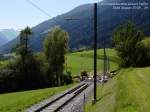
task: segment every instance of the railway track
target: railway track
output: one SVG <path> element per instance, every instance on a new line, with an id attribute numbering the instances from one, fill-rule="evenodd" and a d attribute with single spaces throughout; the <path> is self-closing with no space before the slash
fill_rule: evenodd
<path id="1" fill-rule="evenodd" d="M 57 112 L 66 105 L 73 99 L 87 88 L 92 83 L 88 82 L 83 82 L 81 83 L 75 87 L 67 91 L 53 99 L 49 101 L 44 101 L 46 102 L 42 104 L 41 102 L 41 104 L 36 106 L 32 106 L 32 107 L 26 110 L 26 112 Z"/>

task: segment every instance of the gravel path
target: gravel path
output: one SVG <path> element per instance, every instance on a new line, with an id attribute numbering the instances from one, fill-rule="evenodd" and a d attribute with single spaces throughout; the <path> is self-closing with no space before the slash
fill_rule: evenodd
<path id="1" fill-rule="evenodd" d="M 47 107 L 42 111 L 40 112 L 54 112 L 55 108 L 56 110 L 57 108 L 58 107 L 64 103 L 67 99 L 72 97 L 73 95 L 74 94 L 69 94 L 67 95 L 60 100 L 57 101 L 53 104 Z"/>
<path id="2" fill-rule="evenodd" d="M 77 96 L 65 106 L 58 112 L 83 112 L 84 108 L 84 103 L 88 100 L 89 94 L 90 96 L 93 92 L 93 85 L 92 83 L 89 87 Z"/>

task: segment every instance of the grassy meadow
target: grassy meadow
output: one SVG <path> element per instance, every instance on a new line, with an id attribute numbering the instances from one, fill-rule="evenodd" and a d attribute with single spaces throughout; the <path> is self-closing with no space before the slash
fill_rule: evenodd
<path id="1" fill-rule="evenodd" d="M 73 85 L 69 85 L 67 86 L 50 88 L 37 90 L 27 91 L 21 92 L 17 92 L 4 94 L 0 94 L 0 112 L 19 112 L 32 105 L 42 100 L 52 96 L 59 93 L 64 90 L 69 88 L 73 86 L 74 84 Z M 85 51 L 83 52 L 79 52 L 75 53 L 67 54 L 67 64 L 68 68 L 72 73 L 74 75 L 79 75 L 81 71 L 85 70 L 89 72 L 92 72 L 93 70 L 93 51 Z M 103 69 L 103 63 L 102 56 L 103 50 L 98 50 L 98 71 L 102 71 Z M 111 69 L 112 70 L 117 68 L 118 67 L 116 62 L 112 61 L 110 61 Z M 116 54 L 115 51 L 113 49 L 109 49 L 110 56 L 114 56 L 115 58 Z M 7 65 L 8 63 L 8 61 L 0 61 L 0 67 L 3 67 Z"/>
<path id="2" fill-rule="evenodd" d="M 91 99 L 86 105 L 85 112 L 149 112 L 150 110 L 150 67 L 146 67 L 148 68 L 133 68 L 125 69 L 121 70 L 119 74 L 103 86 L 99 85 L 98 88 L 98 100 L 96 104 L 94 105 L 91 104 Z"/>
<path id="3" fill-rule="evenodd" d="M 67 65 L 69 72 L 70 70 L 72 74 L 75 75 L 81 75 L 79 74 L 83 71 L 92 72 L 93 70 L 93 51 L 89 50 L 89 51 L 78 52 L 69 54 L 67 56 Z M 117 59 L 116 51 L 113 49 L 106 49 L 107 55 L 109 56 L 110 62 L 110 70 L 113 70 L 117 68 L 118 66 L 117 62 L 114 60 L 118 60 Z M 102 71 L 103 69 L 103 49 L 99 49 L 98 52 L 98 62 L 97 60 L 98 68 L 97 66 L 98 71 Z"/>
<path id="4" fill-rule="evenodd" d="M 67 63 L 66 61 L 67 65 L 67 70 L 71 71 L 71 72 L 73 76 L 80 75 L 80 74 L 82 71 L 93 72 L 93 50 L 90 50 L 81 52 L 70 53 L 66 55 Z M 113 49 L 106 49 L 107 54 L 110 60 L 110 70 L 112 70 L 117 69 L 118 65 L 117 60 L 118 62 L 118 56 L 117 58 L 116 51 Z M 99 49 L 97 53 L 98 61 L 97 60 L 98 67 L 99 68 L 97 68 L 100 73 L 103 69 L 103 49 Z M 10 61 L 0 61 L 0 68 L 5 67 L 9 62 Z"/>
<path id="5" fill-rule="evenodd" d="M 26 91 L 22 92 L 16 92 L 12 93 L 0 94 L 0 112 L 18 112 L 22 111 L 27 108 L 34 104 L 39 102 L 40 101 L 50 97 L 63 91 L 75 85 L 76 84 L 72 84 L 70 85 L 59 87 L 49 88 L 37 90 Z"/>

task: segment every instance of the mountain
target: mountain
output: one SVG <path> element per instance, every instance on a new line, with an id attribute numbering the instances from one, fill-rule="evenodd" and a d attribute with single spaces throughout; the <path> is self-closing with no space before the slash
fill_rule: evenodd
<path id="1" fill-rule="evenodd" d="M 8 41 L 6 37 L 1 33 L 0 34 L 0 46 L 1 46 L 7 43 Z"/>
<path id="2" fill-rule="evenodd" d="M 93 43 L 93 4 L 85 4 L 74 9 L 67 13 L 58 16 L 49 20 L 43 22 L 36 26 L 32 28 L 33 32 L 32 38 L 30 40 L 30 47 L 35 51 L 41 51 L 43 42 L 44 39 L 50 29 L 55 26 L 58 25 L 69 33 L 70 37 L 69 44 L 70 48 L 74 50 L 83 47 L 91 47 Z M 121 0 L 104 0 L 103 2 L 99 2 L 98 5 L 98 46 L 101 47 L 103 46 L 103 41 L 105 38 L 107 45 L 105 46 L 109 47 L 112 46 L 111 37 L 112 33 L 116 27 L 130 20 L 131 21 L 140 29 L 144 32 L 146 36 L 150 36 L 150 6 L 148 5 L 149 8 L 142 10 L 144 6 L 145 8 L 146 6 L 145 5 L 141 6 L 142 8 L 142 9 L 132 10 L 124 10 L 112 9 L 113 6 L 101 5 L 108 2 L 120 3 L 123 1 Z M 10 52 L 11 48 L 16 45 L 19 41 L 19 37 L 18 37 L 0 48 L 0 52 L 5 53 Z M 132 2 L 137 3 L 142 3 L 146 2 L 150 4 L 150 0 L 132 0 Z M 81 19 L 79 20 L 75 20 L 69 21 L 65 19 L 70 18 Z M 125 0 L 122 2 L 127 3 L 131 3 L 131 0 Z M 139 7 L 135 7 L 133 8 L 137 8 Z"/>
<path id="3" fill-rule="evenodd" d="M 15 38 L 19 35 L 19 32 L 17 30 L 11 29 L 1 29 L 0 31 L 8 40 L 9 41 L 13 40 Z"/>

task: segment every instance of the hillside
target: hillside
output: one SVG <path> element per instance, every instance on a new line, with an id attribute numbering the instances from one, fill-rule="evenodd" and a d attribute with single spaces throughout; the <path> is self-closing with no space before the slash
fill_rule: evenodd
<path id="1" fill-rule="evenodd" d="M 70 85 L 60 87 L 56 87 L 43 89 L 35 90 L 20 92 L 9 93 L 5 94 L 0 94 L 0 112 L 18 112 L 22 111 L 27 108 L 34 104 L 43 100 L 50 97 L 60 93 L 61 92 L 69 88 L 70 88 L 76 84 L 72 84 Z"/>
<path id="2" fill-rule="evenodd" d="M 1 46 L 7 43 L 8 41 L 6 37 L 4 37 L 6 36 L 1 33 L 0 34 L 0 46 Z"/>
<path id="3" fill-rule="evenodd" d="M 73 76 L 80 75 L 80 74 L 82 71 L 93 72 L 93 51 L 91 50 L 87 51 L 79 52 L 72 53 L 67 55 L 67 70 L 71 71 L 71 72 Z M 111 64 L 110 69 L 111 71 L 116 69 L 118 68 L 118 64 L 116 60 L 117 58 L 116 53 L 114 49 L 106 49 L 107 52 L 108 50 L 107 55 L 109 56 L 110 62 L 110 66 Z M 98 66 L 97 69 L 98 67 L 98 72 L 102 72 L 103 68 L 103 49 L 99 49 L 98 52 L 98 58 L 97 62 Z"/>
<path id="4" fill-rule="evenodd" d="M 93 106 L 91 104 L 91 99 L 89 102 L 86 106 L 86 111 L 84 112 L 149 112 L 150 108 L 150 74 L 149 76 L 150 71 L 150 67 L 146 67 L 148 68 L 134 68 L 124 69 L 120 71 L 120 72 L 117 76 L 112 79 L 102 87 L 103 86 L 98 86 L 98 99 L 97 103 Z"/>
<path id="5" fill-rule="evenodd" d="M 6 37 L 8 41 L 10 41 L 17 37 L 19 33 L 19 32 L 13 29 L 1 29 L 0 32 L 2 34 Z"/>
<path id="6" fill-rule="evenodd" d="M 11 112 L 17 112 L 26 108 L 33 104 L 34 104 L 44 99 L 54 95 L 55 94 L 59 93 L 64 90 L 73 86 L 74 84 L 73 85 L 63 86 L 64 87 L 50 88 L 37 90 L 18 92 L 4 94 L 0 94 L 0 112 L 6 112 L 11 110 Z M 71 71 L 71 72 L 73 76 L 78 75 L 80 75 L 81 72 L 85 70 L 89 72 L 93 71 L 93 59 L 92 57 L 93 51 L 89 50 L 90 51 L 79 52 L 68 54 L 67 55 L 67 65 L 68 69 L 67 70 Z M 102 58 L 98 59 L 98 71 L 102 71 L 103 67 L 103 59 L 102 61 L 103 56 L 101 57 L 103 51 L 104 50 L 100 49 L 98 51 L 98 56 Z M 116 53 L 114 49 L 107 49 L 108 52 L 109 50 L 108 55 L 111 56 L 116 57 Z M 118 64 L 112 61 L 109 63 L 111 64 L 111 68 L 109 69 L 113 70 L 117 68 L 118 66 Z M 7 65 L 8 63 L 8 61 L 0 61 L 0 68 Z M 8 104 L 8 100 L 9 98 L 9 102 Z M 88 54 L 90 55 L 87 55 Z"/>
<path id="7" fill-rule="evenodd" d="M 66 57 L 67 70 L 71 72 L 73 76 L 80 75 L 81 72 L 83 71 L 92 72 L 93 70 L 93 51 L 91 50 L 87 50 L 89 51 L 78 52 L 67 54 Z M 118 68 L 117 58 L 116 51 L 113 49 L 106 49 L 107 54 L 110 60 L 110 66 L 111 64 L 110 70 L 114 70 Z M 97 55 L 98 53 L 98 60 L 97 62 L 98 66 L 98 70 L 100 73 L 103 69 L 103 49 L 99 49 Z M 0 61 L 0 68 L 2 68 L 6 66 L 8 63 L 9 65 L 9 61 L 5 60 L 7 61 Z"/>
<path id="8" fill-rule="evenodd" d="M 69 45 L 71 49 L 77 49 L 83 47 L 91 47 L 93 42 L 93 14 L 93 5 L 91 4 L 87 4 L 78 7 L 74 9 L 69 12 L 51 19 L 43 22 L 33 28 L 33 33 L 31 41 L 30 39 L 30 44 L 31 48 L 35 51 L 41 51 L 44 38 L 47 34 L 47 33 L 53 26 L 58 25 L 62 27 L 64 29 L 69 32 L 70 36 Z M 112 10 L 112 7 L 108 6 L 102 6 L 100 2 L 98 5 L 98 45 L 99 47 L 103 46 L 103 41 L 105 37 L 107 44 L 108 47 L 112 45 L 111 40 L 112 31 L 119 25 L 120 25 L 130 20 L 131 21 L 136 24 L 139 29 L 143 30 L 146 36 L 150 35 L 150 20 L 147 18 L 150 18 L 150 8 L 146 10 Z M 12 47 L 16 45 L 19 41 L 18 37 L 7 44 L 3 46 L 0 48 L 0 52 L 6 53 L 10 51 Z M 77 18 L 81 20 L 75 21 L 68 21 L 64 19 L 69 18 Z M 106 0 L 103 2 L 118 2 L 118 3 L 123 1 L 121 0 Z M 138 2 L 140 1 L 138 0 L 132 0 L 132 2 Z M 124 0 L 124 2 L 131 2 L 130 0 Z M 148 0 L 143 0 L 144 3 L 144 1 L 150 3 L 150 1 Z"/>

